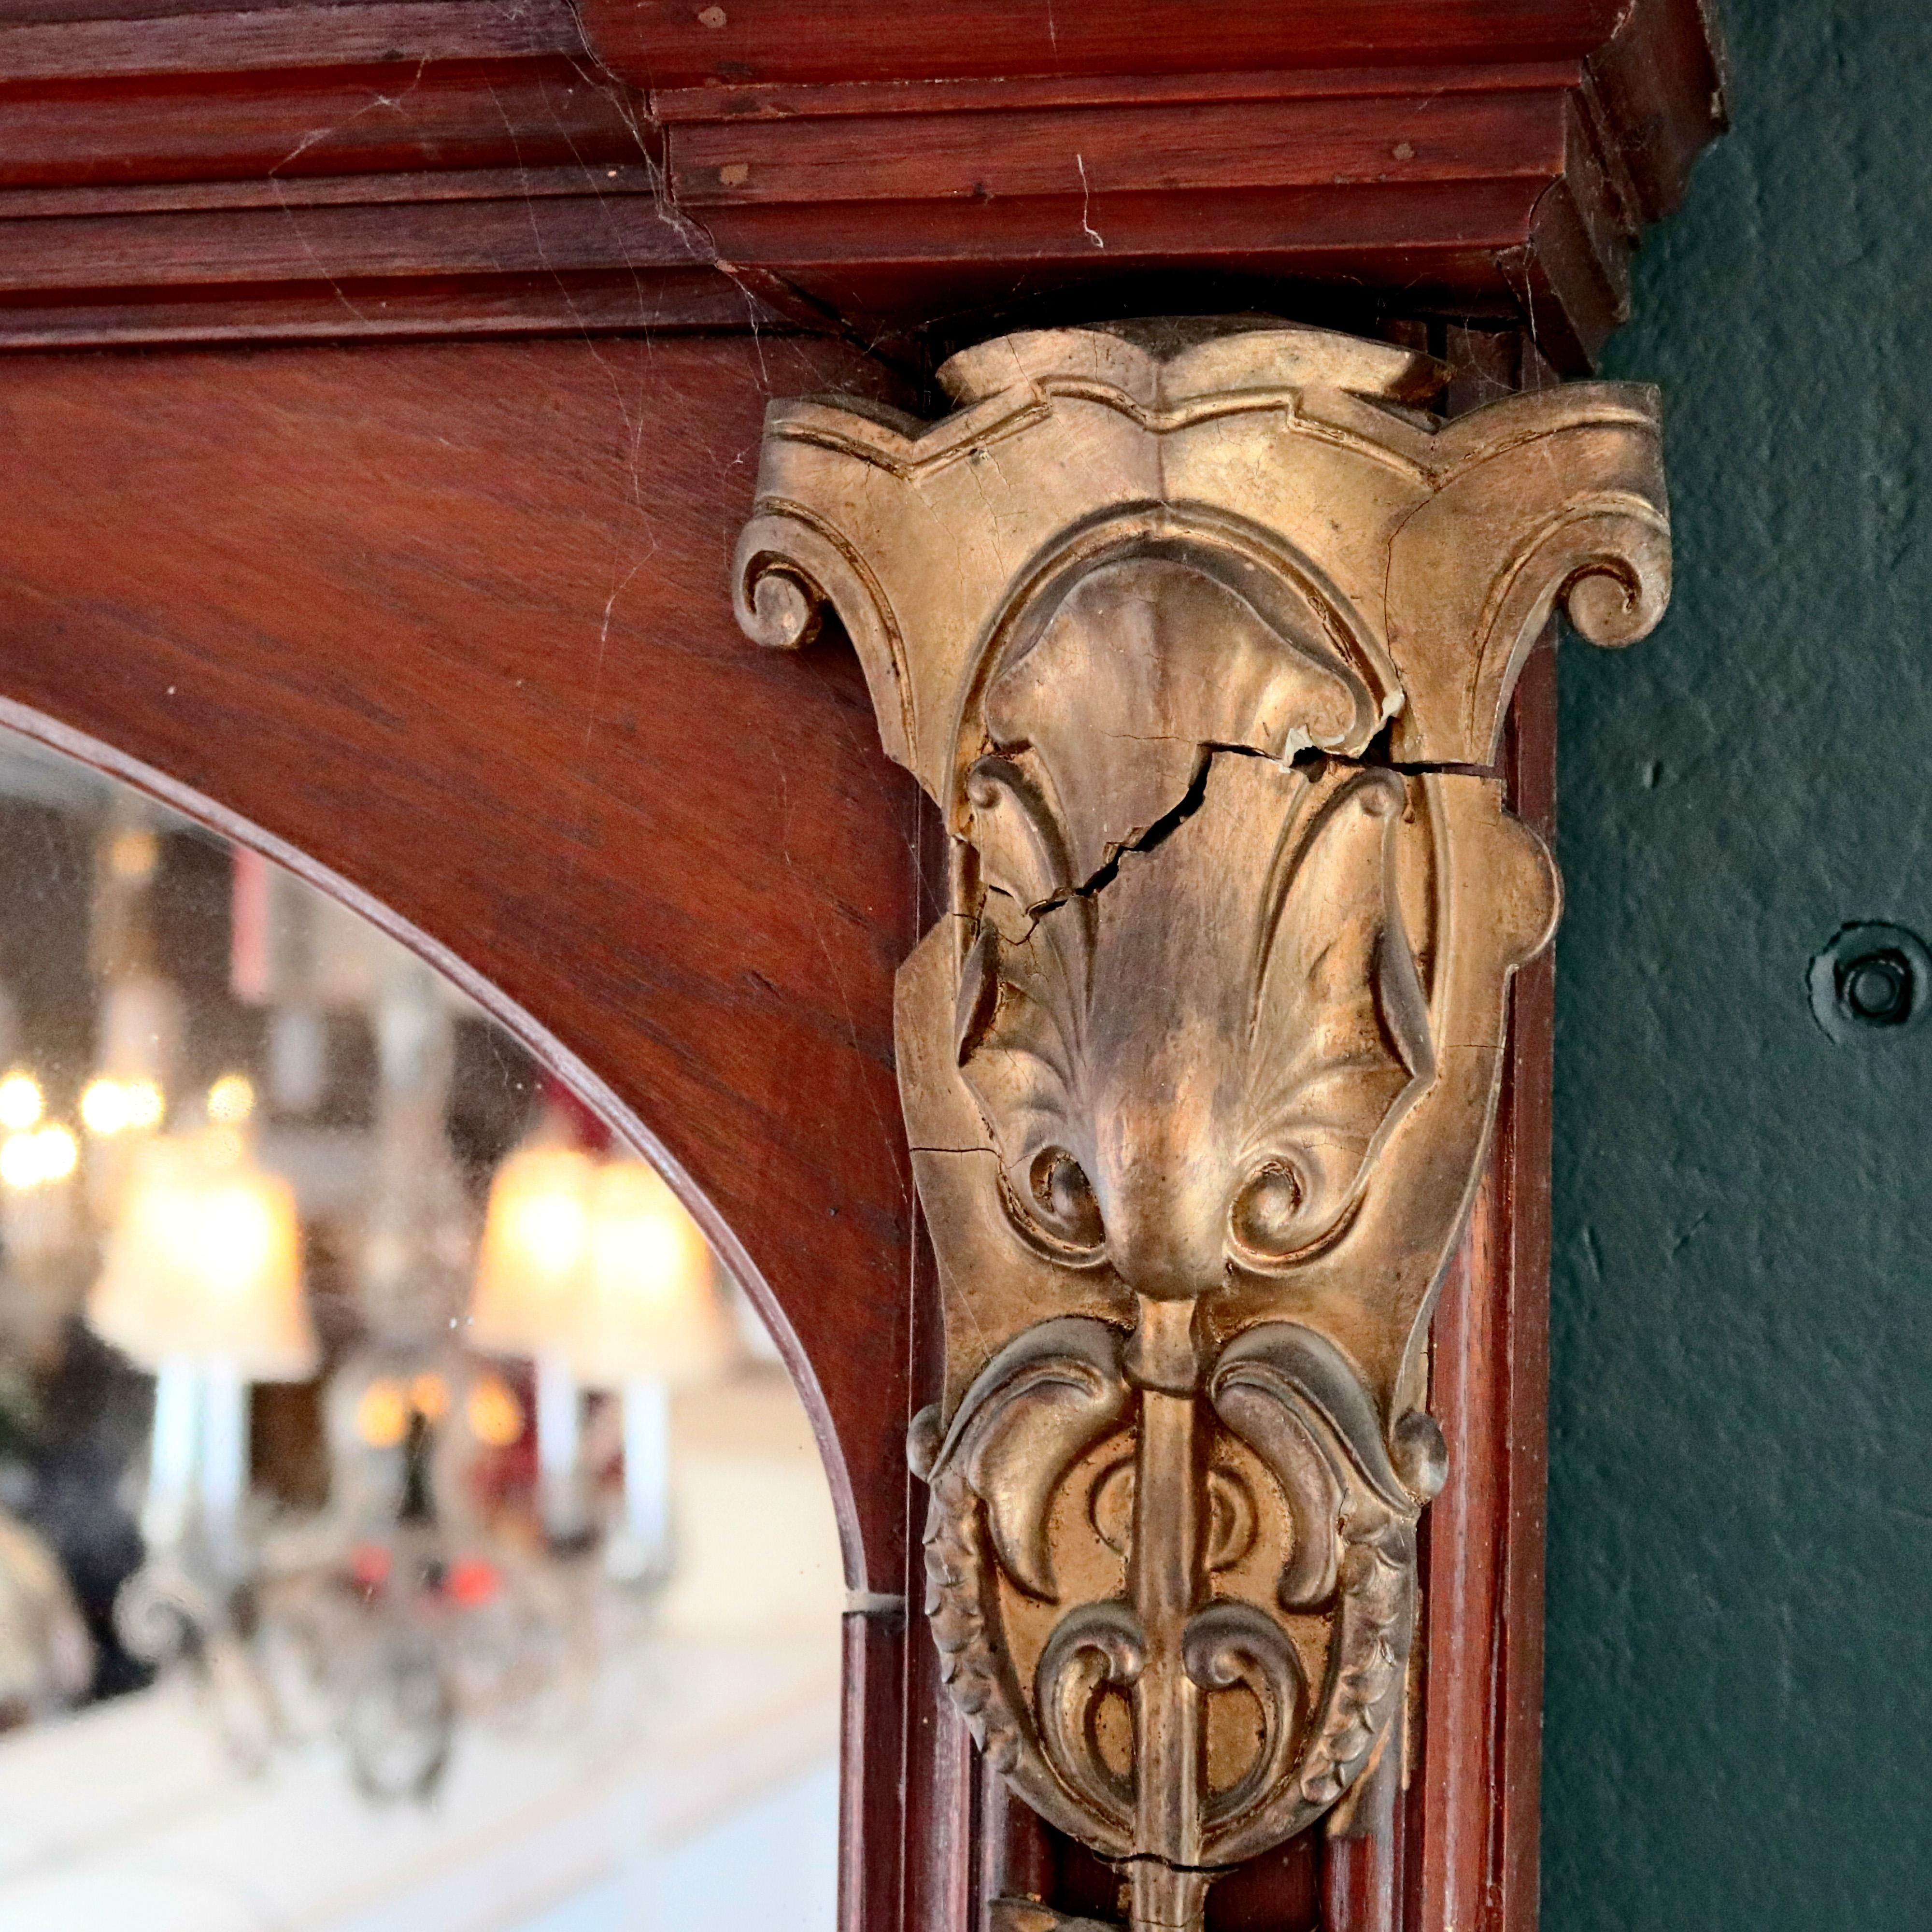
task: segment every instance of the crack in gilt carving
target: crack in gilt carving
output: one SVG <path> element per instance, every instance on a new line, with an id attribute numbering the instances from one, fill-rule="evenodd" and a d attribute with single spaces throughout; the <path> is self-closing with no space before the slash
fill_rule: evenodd
<path id="1" fill-rule="evenodd" d="M 959 409 L 937 424 L 829 400 L 774 405 L 737 569 L 740 621 L 758 642 L 798 646 L 831 608 L 860 653 L 887 751 L 910 768 L 945 814 L 954 853 L 950 910 L 901 969 L 896 1020 L 902 1100 L 940 1274 L 947 1342 L 944 1395 L 913 1427 L 913 1466 L 929 1486 L 927 1611 L 947 1688 L 987 1756 L 1034 1808 L 1122 1870 L 1136 1932 L 1198 1928 L 1214 1876 L 1329 1816 L 1379 1763 L 1394 1774 L 1416 1597 L 1415 1527 L 1448 1463 L 1426 1403 L 1427 1318 L 1481 1170 L 1500 1080 L 1509 977 L 1552 931 L 1558 882 L 1542 842 L 1506 813 L 1491 766 L 1516 672 L 1556 608 L 1596 643 L 1627 644 L 1654 625 L 1668 593 L 1668 533 L 1652 392 L 1598 383 L 1503 400 L 1445 424 L 1422 410 L 1442 373 L 1424 357 L 1316 330 L 1157 324 L 1010 336 L 957 356 L 940 373 Z M 1046 1906 L 1006 1900 L 994 1921 L 1030 1924 Z"/>

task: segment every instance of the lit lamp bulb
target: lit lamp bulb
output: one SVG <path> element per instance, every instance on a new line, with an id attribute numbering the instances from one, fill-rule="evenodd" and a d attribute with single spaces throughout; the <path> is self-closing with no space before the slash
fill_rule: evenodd
<path id="1" fill-rule="evenodd" d="M 130 1131 L 150 1131 L 160 1124 L 165 1106 L 158 1085 L 147 1079 L 119 1080 L 103 1077 L 90 1083 L 82 1094 L 81 1108 L 82 1122 L 90 1132 L 106 1138 Z"/>
<path id="2" fill-rule="evenodd" d="M 662 1178 L 641 1161 L 614 1161 L 598 1172 L 592 1189 L 587 1274 L 569 1341 L 572 1367 L 587 1386 L 620 1390 L 622 1408 L 625 1529 L 607 1552 L 613 1570 L 634 1579 L 662 1579 L 670 1563 L 670 1402 L 673 1391 L 714 1379 L 728 1364 L 734 1352 L 732 1328 L 715 1289 L 712 1257 L 700 1230 Z"/>
<path id="3" fill-rule="evenodd" d="M 0 1141 L 0 1185 L 20 1192 L 36 1189 L 71 1176 L 78 1162 L 78 1147 L 70 1131 L 57 1124 L 41 1125 L 45 1101 L 40 1085 L 31 1073 L 16 1070 L 0 1080 L 0 1129 L 5 1130 L 5 1138 Z"/>
<path id="4" fill-rule="evenodd" d="M 208 1090 L 206 1112 L 210 1123 L 218 1126 L 235 1129 L 245 1125 L 254 1114 L 256 1096 L 253 1084 L 244 1074 L 227 1073 L 215 1081 Z"/>
<path id="5" fill-rule="evenodd" d="M 29 1072 L 16 1069 L 0 1080 L 0 1126 L 10 1134 L 24 1132 L 38 1125 L 44 1110 L 44 1097 L 38 1081 Z"/>
<path id="6" fill-rule="evenodd" d="M 16 1192 L 37 1190 L 71 1177 L 78 1165 L 79 1147 L 70 1130 L 53 1124 L 27 1131 L 10 1132 L 0 1142 L 0 1184 Z"/>
<path id="7" fill-rule="evenodd" d="M 569 1338 L 584 1284 L 590 1241 L 590 1202 L 596 1166 L 588 1154 L 571 1147 L 538 1146 L 523 1148 L 504 1161 L 493 1182 L 479 1252 L 476 1282 L 470 1310 L 469 1340 L 483 1352 L 530 1358 L 536 1370 L 536 1430 L 540 1506 L 547 1530 L 560 1539 L 576 1535 L 583 1528 L 583 1505 L 578 1491 L 580 1399 L 569 1358 Z"/>
<path id="8" fill-rule="evenodd" d="M 231 1130 L 216 1130 L 201 1136 L 155 1138 L 136 1149 L 101 1270 L 86 1301 L 86 1319 L 98 1334 L 158 1378 L 148 1492 L 142 1523 L 152 1544 L 178 1542 L 199 1503 L 202 1528 L 217 1561 L 227 1565 L 238 1555 L 238 1525 L 248 1465 L 247 1386 L 253 1382 L 304 1381 L 316 1372 L 319 1352 L 302 1292 L 300 1233 L 293 1194 L 286 1181 L 253 1166 Z"/>

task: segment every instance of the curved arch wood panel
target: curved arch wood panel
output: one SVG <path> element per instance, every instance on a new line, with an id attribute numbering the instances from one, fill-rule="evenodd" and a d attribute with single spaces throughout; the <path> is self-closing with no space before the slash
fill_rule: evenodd
<path id="1" fill-rule="evenodd" d="M 826 1442 L 855 1588 L 902 1590 L 911 1196 L 892 1073 L 891 975 L 920 928 L 913 785 L 881 756 L 859 670 L 848 653 L 760 654 L 736 632 L 724 589 L 731 535 L 749 500 L 764 393 L 872 382 L 860 358 L 823 344 L 739 337 L 706 340 L 49 357 L 0 368 L 0 695 L 164 773 L 370 896 L 498 992 L 540 1049 L 587 1066 L 684 1170 L 776 1302 Z"/>

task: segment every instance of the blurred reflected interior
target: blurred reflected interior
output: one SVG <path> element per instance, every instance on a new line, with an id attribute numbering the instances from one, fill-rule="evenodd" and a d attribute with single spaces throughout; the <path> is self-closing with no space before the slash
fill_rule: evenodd
<path id="1" fill-rule="evenodd" d="M 448 981 L 362 919 L 290 875 L 58 753 L 0 733 L 0 1924 L 10 1931 L 600 1932 L 659 1927 L 830 1932 L 835 1916 L 839 1569 L 830 1497 L 801 1407 L 755 1315 L 658 1174 Z"/>

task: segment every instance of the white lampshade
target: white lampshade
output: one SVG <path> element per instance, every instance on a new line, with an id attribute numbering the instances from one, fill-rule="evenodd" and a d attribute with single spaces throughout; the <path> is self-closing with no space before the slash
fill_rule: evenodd
<path id="1" fill-rule="evenodd" d="M 644 1379 L 686 1388 L 714 1378 L 728 1364 L 734 1349 L 732 1325 L 716 1291 L 711 1252 L 694 1220 L 658 1173 L 641 1161 L 614 1161 L 598 1170 L 592 1191 L 588 1262 L 583 1294 L 566 1346 L 574 1372 L 588 1387 L 613 1388 Z"/>
<path id="2" fill-rule="evenodd" d="M 255 1167 L 236 1135 L 218 1130 L 193 1137 L 159 1137 L 135 1149 L 127 1187 L 108 1242 L 104 1268 L 87 1300 L 87 1320 L 97 1333 L 143 1368 L 157 1371 L 168 1358 L 186 1357 L 227 1364 L 245 1381 L 302 1381 L 316 1372 L 319 1352 L 302 1292 L 300 1234 L 293 1193 L 285 1180 Z"/>
<path id="3" fill-rule="evenodd" d="M 523 1148 L 502 1163 L 493 1181 L 478 1258 L 476 1285 L 470 1308 L 470 1341 L 485 1352 L 535 1357 L 558 1348 L 574 1319 L 587 1264 L 595 1164 L 589 1155 L 575 1148 L 537 1146 Z"/>

